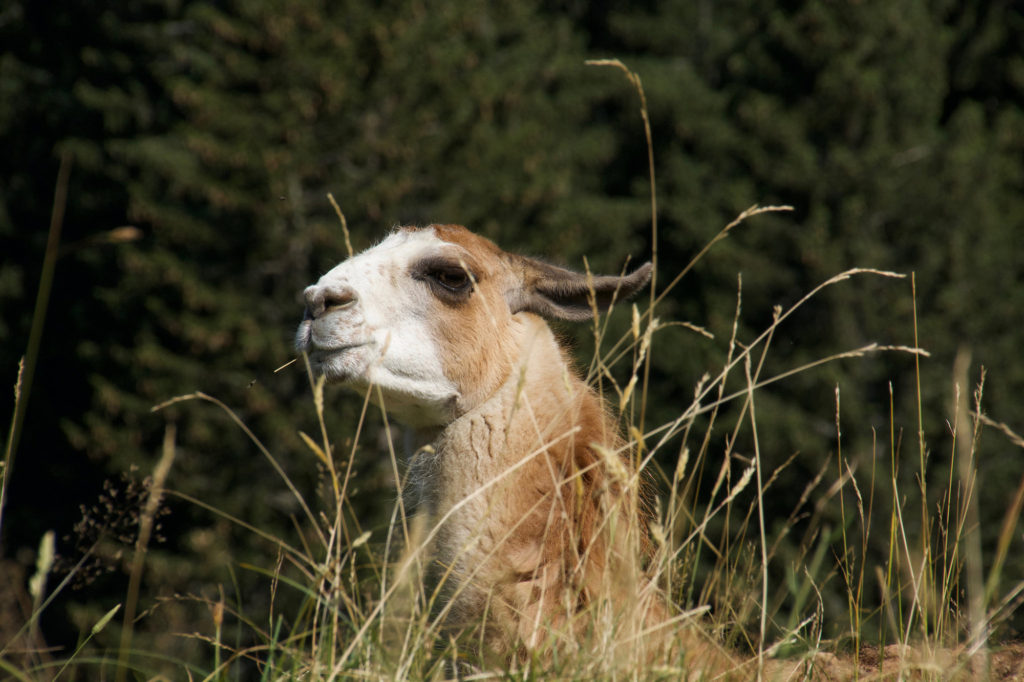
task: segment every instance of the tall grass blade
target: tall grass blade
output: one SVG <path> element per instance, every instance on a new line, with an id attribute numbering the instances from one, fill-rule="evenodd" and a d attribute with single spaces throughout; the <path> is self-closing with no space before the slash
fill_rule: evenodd
<path id="1" fill-rule="evenodd" d="M 67 198 L 68 187 L 73 157 L 68 150 L 61 153 L 47 240 L 26 351 L 19 368 L 13 419 L 10 428 L 5 451 L 0 489 L 0 531 L 2 531 L 3 512 L 6 501 L 7 486 L 12 474 L 33 381 L 58 257 L 60 252 L 60 243 Z"/>

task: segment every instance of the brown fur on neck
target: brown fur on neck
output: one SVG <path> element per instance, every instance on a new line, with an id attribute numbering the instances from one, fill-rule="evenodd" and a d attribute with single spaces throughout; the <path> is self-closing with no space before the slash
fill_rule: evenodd
<path id="1" fill-rule="evenodd" d="M 551 638 L 572 637 L 576 618 L 595 600 L 615 589 L 612 582 L 639 577 L 638 555 L 649 550 L 643 508 L 635 492 L 637 483 L 616 479 L 632 474 L 617 427 L 598 395 L 573 374 L 549 327 L 539 318 L 525 312 L 513 324 L 521 353 L 507 377 L 491 397 L 447 426 L 436 439 L 434 456 L 421 459 L 413 474 L 426 509 L 436 521 L 444 520 L 435 541 L 435 580 L 443 582 L 445 623 L 452 630 L 481 626 L 488 655 L 503 657 L 522 647 L 532 648 Z M 611 472 L 598 447 L 619 460 L 622 468 Z"/>

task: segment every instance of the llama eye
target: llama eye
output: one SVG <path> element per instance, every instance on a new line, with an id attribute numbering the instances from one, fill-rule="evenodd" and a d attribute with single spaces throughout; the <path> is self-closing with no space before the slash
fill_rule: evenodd
<path id="1" fill-rule="evenodd" d="M 471 283 L 471 279 L 465 270 L 460 267 L 459 268 L 441 269 L 431 273 L 431 277 L 439 284 L 449 290 L 455 292 L 462 292 L 468 289 Z"/>

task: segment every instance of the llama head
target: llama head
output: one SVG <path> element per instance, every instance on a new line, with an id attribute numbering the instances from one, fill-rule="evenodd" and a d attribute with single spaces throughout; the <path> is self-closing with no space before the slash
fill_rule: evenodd
<path id="1" fill-rule="evenodd" d="M 519 356 L 526 329 L 537 321 L 531 314 L 576 321 L 592 317 L 592 300 L 600 311 L 606 310 L 613 300 L 629 297 L 648 282 L 652 268 L 649 262 L 628 276 L 587 276 L 501 250 L 494 243 L 459 226 L 438 225 L 421 228 L 400 228 L 375 246 L 339 264 L 304 291 L 306 313 L 296 335 L 296 350 L 308 353 L 314 373 L 324 375 L 329 382 L 342 382 L 362 391 L 380 389 L 389 412 L 412 427 L 441 427 L 485 400 L 507 379 Z"/>

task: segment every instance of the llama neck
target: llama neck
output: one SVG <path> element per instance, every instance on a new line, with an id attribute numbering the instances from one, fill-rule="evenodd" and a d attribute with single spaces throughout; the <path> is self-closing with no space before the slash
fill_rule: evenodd
<path id="1" fill-rule="evenodd" d="M 431 464 L 431 489 L 423 491 L 433 512 L 440 515 L 455 514 L 464 507 L 477 524 L 484 516 L 477 513 L 487 509 L 493 513 L 527 503 L 523 488 L 550 491 L 562 483 L 577 449 L 586 448 L 591 442 L 610 443 L 615 440 L 615 428 L 607 418 L 600 398 L 573 373 L 549 328 L 531 315 L 520 336 L 520 356 L 505 380 L 489 398 L 448 425 L 435 440 L 436 453 Z M 511 493 L 511 500 L 496 501 L 497 491 L 506 489 Z"/>
<path id="2" fill-rule="evenodd" d="M 535 317 L 534 334 L 526 336 L 518 366 L 488 400 L 451 423 L 435 441 L 435 452 L 415 460 L 411 477 L 419 489 L 421 506 L 438 526 L 433 552 L 451 598 L 446 619 L 451 623 L 476 622 L 485 611 L 502 624 L 500 637 L 532 641 L 537 635 L 536 624 L 554 620 L 558 596 L 571 586 L 593 582 L 604 566 L 605 547 L 591 542 L 600 523 L 595 493 L 603 483 L 603 467 L 596 462 L 591 444 L 597 442 L 613 450 L 620 441 L 599 397 L 572 373 L 551 331 Z"/>

